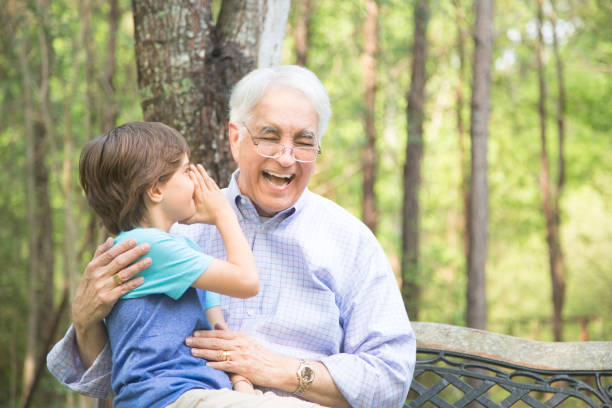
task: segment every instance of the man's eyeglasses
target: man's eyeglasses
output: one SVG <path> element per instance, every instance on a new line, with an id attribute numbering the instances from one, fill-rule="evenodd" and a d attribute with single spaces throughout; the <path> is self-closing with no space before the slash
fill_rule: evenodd
<path id="1" fill-rule="evenodd" d="M 245 124 L 243 123 L 244 128 L 246 129 L 253 143 L 256 147 L 257 153 L 263 157 L 275 159 L 281 157 L 287 149 L 290 151 L 293 159 L 298 162 L 308 163 L 316 161 L 317 157 L 321 152 L 321 148 L 314 146 L 286 146 L 275 141 L 267 140 L 278 136 L 277 133 L 270 131 L 269 132 L 262 130 L 256 138 Z"/>

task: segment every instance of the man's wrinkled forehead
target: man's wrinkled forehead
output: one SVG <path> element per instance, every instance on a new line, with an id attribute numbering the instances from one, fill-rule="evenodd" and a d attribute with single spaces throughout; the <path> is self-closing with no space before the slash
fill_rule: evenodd
<path id="1" fill-rule="evenodd" d="M 301 90 L 294 87 L 281 84 L 273 84 L 266 88 L 266 91 L 260 100 L 252 107 L 247 116 L 247 124 L 254 127 L 253 131 L 257 133 L 281 136 L 289 136 L 295 139 L 312 139 L 317 143 L 321 140 L 318 133 L 319 123 L 319 116 L 308 95 L 304 94 Z M 315 120 L 308 124 L 304 124 L 304 128 L 295 130 L 290 134 L 284 135 L 283 124 L 277 123 L 275 115 L 276 110 L 265 106 L 265 96 L 276 91 L 283 91 L 283 90 L 297 93 L 305 98 L 305 101 L 312 110 Z M 294 123 L 289 124 L 294 126 Z"/>

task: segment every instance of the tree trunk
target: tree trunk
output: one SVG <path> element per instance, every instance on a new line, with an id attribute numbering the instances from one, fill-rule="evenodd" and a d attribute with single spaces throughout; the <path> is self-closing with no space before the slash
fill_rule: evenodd
<path id="1" fill-rule="evenodd" d="M 244 74 L 257 67 L 279 64 L 282 47 L 282 42 L 290 4 L 290 0 L 223 0 L 217 23 L 213 24 L 210 0 L 200 0 L 195 3 L 185 0 L 133 0 L 138 81 L 142 96 L 142 107 L 145 120 L 164 122 L 180 131 L 190 144 L 193 161 L 204 163 L 210 175 L 222 186 L 226 185 L 235 166 L 233 162 L 227 137 L 228 99 L 232 87 Z"/>
<path id="2" fill-rule="evenodd" d="M 36 195 L 34 171 L 35 165 L 34 138 L 34 122 L 32 116 L 35 110 L 32 95 L 32 81 L 27 59 L 28 52 L 25 39 L 26 34 L 22 32 L 18 39 L 19 48 L 18 53 L 23 82 L 24 126 L 24 134 L 26 141 L 26 181 L 27 203 L 27 216 L 29 228 L 29 254 L 30 258 L 27 284 L 28 290 L 28 308 L 26 342 L 26 347 L 23 365 L 22 390 L 20 398 L 22 402 L 26 400 L 34 377 L 37 350 L 38 314 L 38 299 L 36 293 L 36 284 L 39 280 L 39 266 L 37 261 L 40 257 L 38 251 L 37 239 L 39 235 L 36 217 Z"/>
<path id="3" fill-rule="evenodd" d="M 40 347 L 42 342 L 49 331 L 51 323 L 48 318 L 48 313 L 53 310 L 54 284 L 54 261 L 52 217 L 49 193 L 49 168 L 47 164 L 50 140 L 54 137 L 51 117 L 50 96 L 50 87 L 52 56 L 51 38 L 47 35 L 48 29 L 47 15 L 48 5 L 47 0 L 41 0 L 38 4 L 42 19 L 39 29 L 39 39 L 41 52 L 40 69 L 40 113 L 42 121 L 35 124 L 34 132 L 35 154 L 35 166 L 34 171 L 37 206 L 38 210 L 37 219 L 40 235 L 38 239 L 40 262 L 40 280 L 38 284 L 40 331 L 38 335 Z"/>
<path id="4" fill-rule="evenodd" d="M 23 404 L 23 408 L 27 408 L 30 406 L 36 387 L 46 370 L 46 357 L 53 345 L 53 341 L 61 320 L 62 315 L 67 311 L 69 300 L 69 291 L 67 286 L 63 289 L 62 300 L 56 311 L 55 311 L 53 316 L 49 315 L 46 317 L 49 319 L 50 329 L 43 341 L 42 353 L 40 355 L 38 363 L 36 365 L 36 370 L 29 393 L 25 399 Z"/>
<path id="5" fill-rule="evenodd" d="M 311 33 L 311 22 L 313 11 L 313 4 L 314 0 L 303 0 L 296 3 L 296 20 L 294 32 L 294 38 L 296 54 L 296 64 L 302 66 L 307 66 L 309 45 Z"/>
<path id="6" fill-rule="evenodd" d="M 365 112 L 364 119 L 364 126 L 367 140 L 362 155 L 362 219 L 374 234 L 376 233 L 378 217 L 375 192 L 374 192 L 377 163 L 375 117 L 375 105 L 377 85 L 377 56 L 379 47 L 378 42 L 378 5 L 376 0 L 368 0 L 366 5 L 367 11 L 363 29 L 364 41 L 364 50 L 361 56 L 365 90 L 364 97 Z"/>
<path id="7" fill-rule="evenodd" d="M 414 9 L 414 37 L 412 69 L 410 89 L 407 96 L 407 135 L 406 154 L 404 166 L 404 184 L 402 236 L 402 293 L 406 309 L 411 319 L 418 320 L 418 307 L 420 295 L 419 250 L 419 228 L 420 224 L 419 193 L 421 177 L 421 161 L 423 153 L 423 131 L 425 99 L 427 45 L 427 29 L 429 18 L 429 0 L 417 0 Z"/>
<path id="8" fill-rule="evenodd" d="M 459 61 L 459 69 L 457 86 L 456 91 L 456 113 L 460 166 L 460 193 L 463 205 L 460 226 L 460 233 L 463 239 L 463 246 L 466 263 L 469 255 L 469 237 L 467 225 L 469 206 L 469 157 L 466 151 L 465 132 L 465 126 L 463 116 L 465 102 L 464 95 L 465 91 L 466 63 L 465 46 L 466 42 L 465 21 L 465 15 L 460 0 L 454 0 L 456 10 L 457 42 L 457 46 Z"/>
<path id="9" fill-rule="evenodd" d="M 548 249 L 549 266 L 552 284 L 553 316 L 553 332 L 555 341 L 562 341 L 562 310 L 564 302 L 564 293 L 565 289 L 563 259 L 559 239 L 559 209 L 558 192 L 553 191 L 549 167 L 549 160 L 547 142 L 547 111 L 546 107 L 547 95 L 547 88 L 545 80 L 543 30 L 543 0 L 537 0 L 538 37 L 536 43 L 536 53 L 539 89 L 539 101 L 538 105 L 540 120 L 540 141 L 541 141 L 539 182 L 543 213 L 546 223 L 546 238 Z M 564 106 L 558 105 L 560 110 L 557 120 L 559 127 L 559 159 L 563 160 L 563 141 L 564 135 L 562 110 Z M 558 184 L 562 185 L 564 176 L 564 167 L 560 161 Z M 559 102 L 564 96 L 560 91 Z M 556 44 L 556 34 L 554 40 Z"/>
<path id="10" fill-rule="evenodd" d="M 77 240 L 77 228 L 73 208 L 73 163 L 73 149 L 71 112 L 78 89 L 79 80 L 84 58 L 80 51 L 75 57 L 74 72 L 72 76 L 72 83 L 64 85 L 68 92 L 66 102 L 64 106 L 64 123 L 63 146 L 64 150 L 61 173 L 61 187 L 64 198 L 64 234 L 62 243 L 65 275 L 64 279 L 65 285 L 68 285 L 71 297 L 75 290 L 79 277 L 77 267 L 77 254 L 74 245 Z M 89 1 L 85 0 L 80 3 L 80 13 L 81 29 L 74 45 L 74 49 L 83 50 L 86 34 L 90 22 L 89 7 Z"/>
<path id="11" fill-rule="evenodd" d="M 118 23 L 120 15 L 118 0 L 110 0 L 110 8 L 108 17 L 109 29 L 109 36 L 107 46 L 106 64 L 102 82 L 105 99 L 102 127 L 102 132 L 107 132 L 115 127 L 118 115 L 118 110 L 115 99 L 115 89 L 113 83 L 115 71 L 116 59 L 115 55 L 116 45 L 116 36 L 118 27 Z"/>
<path id="12" fill-rule="evenodd" d="M 474 39 L 473 87 L 471 105 L 471 173 L 468 228 L 469 238 L 468 272 L 466 321 L 468 326 L 479 329 L 485 329 L 487 317 L 485 267 L 487 254 L 488 216 L 487 146 L 489 116 L 490 112 L 490 92 L 493 34 L 493 0 L 475 0 L 476 17 Z"/>
<path id="13" fill-rule="evenodd" d="M 553 15 L 553 44 L 555 57 L 558 89 L 557 110 L 558 150 L 558 170 L 557 185 L 554 202 L 554 215 L 553 219 L 555 226 L 554 230 L 556 234 L 554 242 L 555 246 L 555 258 L 552 264 L 554 268 L 552 271 L 553 297 L 553 302 L 555 314 L 555 319 L 559 324 L 557 330 L 559 334 L 559 342 L 562 338 L 562 311 L 564 306 L 565 292 L 565 270 L 564 255 L 561 243 L 561 221 L 560 217 L 561 209 L 560 201 L 565 183 L 565 159 L 564 155 L 565 147 L 565 115 L 566 97 L 563 70 L 563 62 L 560 55 L 557 35 L 556 34 L 557 20 L 555 4 L 555 0 L 551 0 Z"/>
<path id="14" fill-rule="evenodd" d="M 20 63 L 23 76 L 24 113 L 24 126 L 26 142 L 27 196 L 27 211 L 29 231 L 29 257 L 28 296 L 29 308 L 27 320 L 26 348 L 24 360 L 20 405 L 24 405 L 34 392 L 35 380 L 41 353 L 45 353 L 44 340 L 53 328 L 47 314 L 53 310 L 53 297 L 54 291 L 53 270 L 54 264 L 52 220 L 49 193 L 49 170 L 47 164 L 49 147 L 52 139 L 52 127 L 50 107 L 49 82 L 51 74 L 52 53 L 51 40 L 48 36 L 47 10 L 49 5 L 40 0 L 35 6 L 37 12 L 35 22 L 27 16 L 21 29 L 23 38 L 20 39 Z M 40 71 L 40 79 L 37 105 L 34 100 L 32 94 L 34 87 L 27 58 L 28 52 L 25 39 L 27 35 L 26 30 L 34 22 L 38 30 L 40 57 L 37 67 Z"/>
<path id="15" fill-rule="evenodd" d="M 43 341 L 45 336 L 52 330 L 46 313 L 53 310 L 53 267 L 54 261 L 52 235 L 52 224 L 49 194 L 49 172 L 46 162 L 51 130 L 49 100 L 49 85 L 51 62 L 51 53 L 50 40 L 45 33 L 46 21 L 45 13 L 41 12 L 42 20 L 39 25 L 39 45 L 41 50 L 40 75 L 39 108 L 35 109 L 31 94 L 32 82 L 29 71 L 28 62 L 25 57 L 20 58 L 24 77 L 24 96 L 27 162 L 28 223 L 30 231 L 29 252 L 30 260 L 29 283 L 29 306 L 26 347 L 21 398 L 22 406 L 29 399 L 34 390 L 33 386 L 37 369 L 37 357 L 45 351 Z M 38 10 L 44 10 L 47 5 L 39 3 Z M 33 115 L 35 110 L 41 113 L 34 121 Z M 27 56 L 25 44 L 22 44 L 23 53 Z"/>
<path id="16" fill-rule="evenodd" d="M 94 135 L 94 129 L 98 130 L 97 123 L 95 112 L 96 112 L 95 87 L 97 80 L 96 76 L 95 47 L 91 26 L 92 22 L 92 4 L 91 0 L 81 0 L 81 15 L 83 27 L 83 35 L 85 54 L 85 94 L 84 113 L 83 117 L 84 121 L 84 134 L 86 140 L 91 140 Z"/>

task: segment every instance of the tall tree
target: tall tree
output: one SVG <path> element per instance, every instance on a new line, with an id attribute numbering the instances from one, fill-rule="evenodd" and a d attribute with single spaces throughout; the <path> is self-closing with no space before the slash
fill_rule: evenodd
<path id="1" fill-rule="evenodd" d="M 460 0 L 454 0 L 455 10 L 456 8 L 457 48 L 459 63 L 459 68 L 457 84 L 455 93 L 456 97 L 456 107 L 455 105 L 460 162 L 460 193 L 463 204 L 463 213 L 461 216 L 461 221 L 460 232 L 463 238 L 464 252 L 466 261 L 469 254 L 469 236 L 467 227 L 467 223 L 469 204 L 469 157 L 466 151 L 465 130 L 465 125 L 463 117 L 465 98 L 466 56 L 466 33 L 465 26 L 466 24 L 464 10 Z"/>
<path id="2" fill-rule="evenodd" d="M 308 52 L 310 47 L 311 29 L 311 24 L 314 6 L 314 0 L 304 0 L 294 3 L 296 4 L 294 36 L 294 40 L 296 53 L 296 65 L 307 66 L 308 60 Z"/>
<path id="3" fill-rule="evenodd" d="M 231 88 L 241 77 L 253 68 L 279 64 L 290 0 L 224 0 L 215 25 L 211 8 L 212 0 L 200 0 L 195 3 L 187 0 L 134 0 L 133 5 L 138 82 L 141 92 L 142 107 L 145 120 L 164 122 L 180 131 L 189 143 L 194 160 L 205 164 L 210 175 L 222 185 L 227 184 L 234 166 L 227 138 L 228 100 Z"/>
<path id="4" fill-rule="evenodd" d="M 116 39 L 118 27 L 118 23 L 121 12 L 119 8 L 118 0 L 109 0 L 109 12 L 108 16 L 109 32 L 107 47 L 106 63 L 102 80 L 102 84 L 104 92 L 105 100 L 102 127 L 102 132 L 106 132 L 115 127 L 118 114 L 118 110 L 116 102 L 115 88 L 113 83 L 114 79 L 116 62 Z"/>
<path id="5" fill-rule="evenodd" d="M 26 347 L 24 362 L 21 398 L 21 404 L 25 405 L 31 396 L 39 364 L 39 355 L 46 354 L 45 341 L 52 329 L 52 325 L 46 313 L 53 310 L 53 300 L 54 288 L 53 279 L 54 251 L 52 238 L 53 232 L 49 190 L 48 150 L 52 136 L 52 129 L 50 105 L 50 86 L 52 55 L 51 40 L 48 34 L 47 8 L 49 4 L 41 0 L 34 6 L 38 20 L 36 26 L 40 51 L 38 93 L 38 104 L 35 103 L 33 96 L 34 83 L 27 58 L 28 51 L 25 39 L 27 35 L 28 24 L 22 25 L 21 52 L 26 55 L 20 57 L 24 90 L 24 112 L 26 133 L 27 169 L 28 220 L 30 237 L 29 244 L 30 263 L 29 278 L 29 305 Z M 30 19 L 28 14 L 26 22 Z"/>
<path id="6" fill-rule="evenodd" d="M 427 45 L 427 29 L 429 18 L 429 0 L 416 0 L 414 7 L 414 27 L 412 68 L 410 88 L 407 97 L 407 133 L 406 154 L 404 168 L 402 226 L 402 293 L 407 311 L 412 319 L 418 320 L 418 306 L 420 297 L 419 248 L 420 212 L 419 203 L 419 191 L 421 179 L 421 163 L 423 152 L 423 131 L 425 100 Z"/>
<path id="7" fill-rule="evenodd" d="M 467 298 L 467 326 L 485 330 L 487 317 L 485 266 L 486 265 L 488 233 L 488 203 L 489 197 L 487 175 L 487 152 L 488 128 L 490 109 L 490 93 L 493 35 L 493 0 L 475 0 L 476 19 L 474 34 L 474 53 L 470 127 L 471 137 L 471 173 L 468 227 L 469 239 Z"/>
<path id="8" fill-rule="evenodd" d="M 38 299 L 36 295 L 36 282 L 38 281 L 39 273 L 37 261 L 39 258 L 37 240 L 38 234 L 36 220 L 36 212 L 34 172 L 34 121 L 32 117 L 35 110 L 32 92 L 32 80 L 27 58 L 28 54 L 25 37 L 23 29 L 18 37 L 19 48 L 18 53 L 23 83 L 24 134 L 26 141 L 26 175 L 27 215 L 29 227 L 29 252 L 30 258 L 28 276 L 28 297 L 29 307 L 27 319 L 26 350 L 23 365 L 23 372 L 21 401 L 25 401 L 34 377 L 36 356 L 36 338 L 38 318 Z"/>
<path id="9" fill-rule="evenodd" d="M 364 125 L 366 137 L 366 142 L 362 154 L 362 221 L 376 234 L 378 219 L 378 213 L 374 188 L 375 184 L 377 164 L 376 138 L 375 108 L 377 85 L 377 55 L 379 50 L 378 29 L 378 5 L 376 0 L 368 0 L 366 4 L 366 13 L 363 31 L 364 44 L 361 59 L 365 91 L 364 96 L 365 113 L 364 118 Z"/>
<path id="10" fill-rule="evenodd" d="M 558 175 L 553 208 L 554 212 L 553 217 L 554 226 L 553 230 L 555 234 L 553 241 L 553 249 L 549 251 L 551 255 L 551 272 L 553 292 L 553 300 L 554 314 L 553 321 L 557 323 L 554 327 L 555 340 L 562 341 L 562 313 L 565 301 L 565 269 L 564 254 L 561 241 L 561 199 L 565 183 L 565 143 L 566 131 L 565 120 L 566 98 L 563 61 L 560 54 L 557 33 L 557 16 L 555 4 L 555 0 L 551 0 L 553 27 L 553 48 L 554 50 L 558 92 L 557 99 L 557 116 L 558 146 Z"/>
<path id="11" fill-rule="evenodd" d="M 546 240 L 548 248 L 549 266 L 552 284 L 553 316 L 553 332 L 555 341 L 562 341 L 562 331 L 563 327 L 562 312 L 564 302 L 565 286 L 564 266 L 559 234 L 560 225 L 559 206 L 559 194 L 564 182 L 564 163 L 563 153 L 564 131 L 564 119 L 563 115 L 564 103 L 564 91 L 562 79 L 562 68 L 558 51 L 558 47 L 555 32 L 553 37 L 556 60 L 559 90 L 557 123 L 559 132 L 559 175 L 555 192 L 551 178 L 547 136 L 547 123 L 548 119 L 547 104 L 547 89 L 545 75 L 543 29 L 544 17 L 543 0 L 537 0 L 538 35 L 536 43 L 536 56 L 538 76 L 539 99 L 538 106 L 540 121 L 540 143 L 541 141 L 539 184 L 542 206 L 542 210 L 546 224 Z"/>

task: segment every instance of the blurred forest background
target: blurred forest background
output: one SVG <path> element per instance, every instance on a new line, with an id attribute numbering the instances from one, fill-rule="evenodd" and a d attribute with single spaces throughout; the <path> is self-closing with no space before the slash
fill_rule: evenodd
<path id="1" fill-rule="evenodd" d="M 294 0 L 291 4 L 280 54 L 281 63 L 305 65 L 317 74 L 330 92 L 333 115 L 310 187 L 363 219 L 376 233 L 394 267 L 412 319 L 478 327 L 497 332 L 545 341 L 612 340 L 612 283 L 612 3 L 606 0 L 497 0 L 492 18 L 490 75 L 488 132 L 483 169 L 486 190 L 478 203 L 485 205 L 485 215 L 477 225 L 479 213 L 469 214 L 471 133 L 473 118 L 473 84 L 483 77 L 474 74 L 475 30 L 479 0 Z M 0 12 L 0 258 L 0 406 L 74 406 L 85 403 L 57 383 L 44 368 L 44 355 L 63 333 L 70 322 L 70 296 L 102 236 L 78 186 L 77 167 L 79 152 L 85 142 L 118 124 L 152 117 L 140 108 L 152 89 L 138 83 L 132 3 L 126 0 L 3 0 Z M 475 289 L 487 306 L 477 308 L 479 323 L 470 322 L 468 294 L 469 225 L 481 232 L 482 272 L 487 283 Z M 174 92 L 192 86 L 183 80 L 160 92 Z M 217 19 L 222 1 L 213 1 L 209 19 Z M 557 282 L 554 307 L 551 269 L 554 265 Z M 215 174 L 222 185 L 227 184 L 226 174 L 219 168 Z M 253 60 L 233 73 L 254 68 Z M 208 157 L 199 158 L 214 168 Z M 186 130 L 170 118 L 171 125 Z"/>

